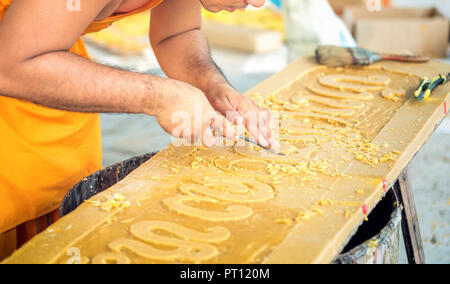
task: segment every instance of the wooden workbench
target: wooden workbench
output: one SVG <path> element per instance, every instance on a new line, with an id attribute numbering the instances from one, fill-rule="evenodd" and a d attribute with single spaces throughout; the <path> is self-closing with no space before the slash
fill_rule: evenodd
<path id="1" fill-rule="evenodd" d="M 265 155 L 249 146 L 204 148 L 200 147 L 168 147 L 109 190 L 96 196 L 43 232 L 9 258 L 4 263 L 67 263 L 73 256 L 74 248 L 81 253 L 81 263 L 117 262 L 130 263 L 330 263 L 340 252 L 357 228 L 376 205 L 445 116 L 450 84 L 439 87 L 428 101 L 419 104 L 411 94 L 423 76 L 433 77 L 450 71 L 450 66 L 436 62 L 424 64 L 380 63 L 368 68 L 331 69 L 319 66 L 311 59 L 301 59 L 247 93 L 253 97 L 262 105 L 281 111 L 280 127 L 282 140 L 291 141 L 292 151 L 287 159 Z M 309 102 L 302 101 L 301 96 L 309 96 Z M 349 95 L 350 100 L 335 100 Z M 380 96 L 383 91 L 391 100 Z M 367 83 L 361 83 L 361 78 L 367 78 Z M 327 96 L 317 96 L 324 91 Z"/>

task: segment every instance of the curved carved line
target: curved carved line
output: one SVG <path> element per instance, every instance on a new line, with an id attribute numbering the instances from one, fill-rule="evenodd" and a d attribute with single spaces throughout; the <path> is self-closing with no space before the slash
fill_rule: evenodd
<path id="1" fill-rule="evenodd" d="M 205 202 L 218 204 L 218 201 L 214 199 L 206 197 L 194 196 L 189 196 L 179 195 L 163 200 L 163 203 L 170 209 L 180 214 L 205 220 L 216 222 L 237 221 L 246 219 L 253 215 L 253 211 L 251 208 L 243 206 L 231 206 L 227 207 L 226 212 L 222 212 L 205 210 L 193 207 L 185 204 L 185 202 Z"/>

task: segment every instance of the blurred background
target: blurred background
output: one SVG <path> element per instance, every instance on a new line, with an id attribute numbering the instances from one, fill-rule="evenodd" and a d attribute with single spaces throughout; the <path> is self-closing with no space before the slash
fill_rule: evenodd
<path id="1" fill-rule="evenodd" d="M 345 46 L 361 46 L 375 51 L 395 53 L 413 53 L 427 55 L 450 64 L 449 35 L 450 0 L 273 0 L 267 2 L 265 7 L 260 9 L 248 9 L 244 11 L 212 13 L 203 10 L 203 30 L 211 46 L 212 56 L 237 91 L 244 92 L 283 69 L 292 61 L 303 56 L 312 56 L 318 44 L 333 44 Z M 427 144 L 414 159 L 410 166 L 410 177 L 417 205 L 427 261 L 431 263 L 450 263 L 450 196 L 448 192 L 450 188 L 450 121 L 448 117 Z M 101 63 L 133 71 L 164 76 L 149 45 L 148 34 L 150 15 L 146 12 L 123 20 L 104 31 L 84 37 L 92 59 Z M 105 114 L 101 116 L 105 167 L 138 155 L 158 151 L 171 143 L 171 137 L 161 129 L 154 118 L 142 115 Z M 399 262 L 406 263 L 406 256 L 402 250 Z"/>

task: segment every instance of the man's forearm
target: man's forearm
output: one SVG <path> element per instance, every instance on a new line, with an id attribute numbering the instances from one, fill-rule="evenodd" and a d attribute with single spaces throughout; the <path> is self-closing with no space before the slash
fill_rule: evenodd
<path id="1" fill-rule="evenodd" d="M 7 96 L 30 101 L 42 105 L 53 108 L 78 112 L 89 112 L 96 113 L 103 112 L 142 113 L 156 115 L 163 101 L 170 101 L 172 94 L 177 91 L 177 82 L 150 75 L 134 73 L 117 69 L 94 63 L 77 55 L 67 52 L 52 52 L 28 60 L 15 65 L 7 70 L 0 70 L 0 94 Z"/>
<path id="2" fill-rule="evenodd" d="M 213 95 L 214 91 L 223 87 L 230 87 L 226 79 L 223 74 L 211 58 L 207 42 L 202 32 L 198 28 L 167 39 L 153 46 L 155 53 L 164 72 L 171 78 L 186 82 L 200 89 L 208 96 Z"/>
<path id="3" fill-rule="evenodd" d="M 150 36 L 151 43 L 160 64 L 165 73 L 171 78 L 186 82 L 202 90 L 211 106 L 234 124 L 244 123 L 251 135 L 263 145 L 277 146 L 276 140 L 272 139 L 270 128 L 272 124 L 271 112 L 258 107 L 253 100 L 233 89 L 212 59 L 209 50 L 207 42 L 204 35 L 200 30 L 202 24 L 201 9 L 201 1 L 195 0 L 167 0 L 152 10 Z M 247 3 L 257 4 L 258 7 L 262 5 L 263 1 L 258 2 L 247 0 Z"/>

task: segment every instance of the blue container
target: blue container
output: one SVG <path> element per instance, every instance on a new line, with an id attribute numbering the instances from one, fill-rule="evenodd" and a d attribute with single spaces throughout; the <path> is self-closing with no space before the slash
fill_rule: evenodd
<path id="1" fill-rule="evenodd" d="M 282 2 L 281 4 L 281 0 L 271 0 L 272 3 L 279 8 L 281 8 Z"/>

